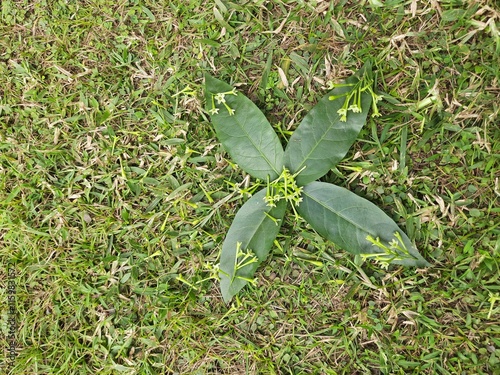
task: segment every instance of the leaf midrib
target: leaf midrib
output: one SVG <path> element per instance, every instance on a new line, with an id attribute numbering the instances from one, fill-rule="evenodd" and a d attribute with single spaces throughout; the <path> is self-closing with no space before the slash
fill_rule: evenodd
<path id="1" fill-rule="evenodd" d="M 235 120 L 240 128 L 241 129 L 242 129 L 245 134 L 250 141 L 253 146 L 259 153 L 275 173 L 279 176 L 281 172 L 278 171 L 271 163 L 271 162 L 266 156 L 257 146 L 254 142 L 252 138 L 246 130 L 245 128 L 239 119 L 235 116 Z M 271 126 L 267 119 L 266 120 L 266 125 Z"/>
<path id="2" fill-rule="evenodd" d="M 247 248 L 254 238 L 255 238 L 259 228 L 263 225 L 263 223 L 267 217 L 266 212 L 268 215 L 270 211 L 272 211 L 274 207 L 270 207 L 266 205 L 263 210 L 259 210 L 262 215 L 261 214 L 261 219 L 257 221 L 257 225 L 253 226 L 254 229 L 250 231 L 250 235 L 246 246 Z M 245 226 L 242 230 L 245 228 L 252 228 L 249 226 Z M 233 276 L 237 273 L 237 271 L 232 274 L 229 275 Z M 286 206 L 283 212 L 283 217 L 286 210 Z M 259 264 L 264 261 L 261 261 L 259 257 Z M 254 198 L 258 193 L 253 196 Z"/>
<path id="3" fill-rule="evenodd" d="M 323 140 L 326 136 L 327 134 L 330 130 L 335 124 L 331 123 L 328 127 L 323 133 L 319 140 L 310 151 L 303 159 L 297 170 L 298 171 L 302 169 L 305 163 L 305 161 L 309 160 L 310 155 L 311 155 Z M 310 112 L 309 112 L 310 114 L 313 110 L 314 112 L 314 109 Z M 328 117 L 328 112 L 327 115 Z"/>
<path id="4" fill-rule="evenodd" d="M 355 227 L 367 233 L 371 233 L 369 231 L 357 224 L 340 213 L 332 208 L 327 206 L 322 202 L 316 199 L 306 192 L 302 192 L 309 197 L 312 200 L 331 212 L 335 214 L 347 222 L 351 224 Z"/>

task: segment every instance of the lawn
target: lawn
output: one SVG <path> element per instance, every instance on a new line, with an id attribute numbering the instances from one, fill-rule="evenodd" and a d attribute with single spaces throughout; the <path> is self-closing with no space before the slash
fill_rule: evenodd
<path id="1" fill-rule="evenodd" d="M 119 0 L 2 0 L 0 4 L 0 339 L 0 373 L 11 374 L 500 374 L 500 8 L 496 0 L 371 0 L 367 1 L 277 0 Z M 391 266 L 388 270 L 338 248 L 291 215 L 286 217 L 269 258 L 257 271 L 258 284 L 246 286 L 228 305 L 223 302 L 214 271 L 225 235 L 238 209 L 249 198 L 240 191 L 255 180 L 238 168 L 218 142 L 203 100 L 205 71 L 234 86 L 261 107 L 284 145 L 305 115 L 327 91 L 328 82 L 340 82 L 372 58 L 379 90 L 387 97 L 379 105 L 381 116 L 369 119 L 347 157 L 321 180 L 343 186 L 378 205 L 406 232 L 432 267 L 419 269 Z"/>

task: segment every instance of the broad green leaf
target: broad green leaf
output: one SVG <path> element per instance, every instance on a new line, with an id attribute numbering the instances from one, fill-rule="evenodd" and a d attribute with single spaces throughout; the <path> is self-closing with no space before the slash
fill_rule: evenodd
<path id="1" fill-rule="evenodd" d="M 303 187 L 303 200 L 297 208 L 298 213 L 320 234 L 345 250 L 355 254 L 371 254 L 380 253 L 384 251 L 366 239 L 369 236 L 380 239 L 381 243 L 390 247 L 389 242 L 396 240 L 395 233 L 399 234 L 409 254 L 391 262 L 397 264 L 422 267 L 430 265 L 419 253 L 410 240 L 392 219 L 374 204 L 363 198 L 358 196 L 346 189 L 325 182 L 313 182 Z"/>
<path id="2" fill-rule="evenodd" d="M 226 303 L 245 286 L 249 280 L 253 280 L 254 274 L 260 263 L 265 260 L 279 231 L 287 205 L 285 200 L 278 201 L 275 207 L 269 207 L 264 200 L 267 191 L 263 189 L 251 197 L 241 208 L 236 215 L 224 241 L 220 261 L 220 286 L 223 297 Z M 238 249 L 249 253 L 257 261 L 235 271 L 235 266 L 239 261 L 241 266 L 246 263 L 242 256 L 236 257 Z"/>
<path id="3" fill-rule="evenodd" d="M 218 113 L 211 115 L 211 119 L 216 131 L 219 140 L 234 161 L 245 171 L 255 177 L 266 181 L 268 174 L 271 181 L 277 178 L 283 169 L 283 148 L 275 132 L 264 115 L 254 103 L 242 94 L 232 95 L 225 95 L 226 104 L 235 111 L 234 115 L 230 115 L 225 105 L 214 100 L 213 96 L 219 93 L 228 92 L 234 88 L 206 73 L 205 78 L 206 86 L 205 95 L 207 111 L 211 111 L 214 105 Z"/>
<path id="4" fill-rule="evenodd" d="M 367 115 L 371 105 L 372 96 L 365 91 L 361 96 L 361 104 L 362 112 L 358 113 L 348 112 L 347 121 L 341 122 L 337 111 L 342 108 L 345 100 L 344 96 L 330 101 L 329 97 L 351 91 L 351 87 L 338 87 L 329 92 L 309 111 L 291 137 L 285 150 L 284 159 L 284 164 L 293 174 L 305 167 L 305 168 L 297 177 L 297 185 L 304 185 L 321 177 L 342 160 L 356 139 L 366 120 Z M 371 74 L 371 66 L 367 62 L 356 75 L 347 79 L 345 83 L 355 83 L 359 80 L 355 77 L 367 69 Z"/>

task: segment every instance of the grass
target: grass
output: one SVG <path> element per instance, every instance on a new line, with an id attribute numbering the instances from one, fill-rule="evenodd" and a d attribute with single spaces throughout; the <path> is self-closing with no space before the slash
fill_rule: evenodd
<path id="1" fill-rule="evenodd" d="M 498 374 L 500 358 L 499 298 L 500 212 L 500 149 L 499 104 L 500 10 L 494 1 L 384 1 L 306 1 L 131 1 L 90 0 L 81 2 L 2 0 L 0 18 L 0 256 L 2 372 L 12 374 Z M 284 142 L 307 111 L 324 93 L 327 80 L 340 80 L 358 68 L 368 56 L 376 59 L 379 89 L 393 98 L 381 104 L 382 117 L 368 123 L 349 155 L 325 180 L 347 187 L 384 208 L 404 228 L 433 266 L 424 270 L 393 268 L 387 272 L 370 263 L 363 263 L 287 218 L 271 258 L 258 272 L 259 285 L 246 288 L 231 305 L 225 306 L 210 272 L 234 213 L 243 202 L 235 187 L 245 182 L 242 172 L 226 157 L 202 108 L 204 70 L 235 85 L 264 109 Z M 9 361 L 8 273 L 15 269 L 16 359 Z"/>

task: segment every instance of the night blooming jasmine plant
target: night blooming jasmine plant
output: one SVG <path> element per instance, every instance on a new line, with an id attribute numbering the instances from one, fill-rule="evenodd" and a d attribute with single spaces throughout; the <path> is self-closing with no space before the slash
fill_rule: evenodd
<path id="1" fill-rule="evenodd" d="M 428 262 L 421 256 L 411 241 L 392 219 L 372 203 L 341 187 L 328 183 L 315 181 L 337 165 L 344 157 L 356 139 L 367 118 L 368 112 L 372 107 L 372 116 L 379 116 L 377 102 L 383 98 L 374 92 L 374 81 L 371 64 L 367 62 L 357 73 L 341 84 L 333 84 L 330 92 L 321 99 L 303 119 L 291 137 L 285 149 L 263 113 L 246 97 L 227 84 L 207 74 L 205 100 L 218 138 L 231 157 L 242 169 L 255 178 L 266 182 L 266 186 L 251 196 L 237 213 L 222 246 L 219 269 L 220 285 L 223 298 L 227 303 L 248 283 L 254 282 L 254 275 L 258 267 L 266 258 L 279 231 L 288 205 L 296 217 L 301 216 L 320 234 L 343 249 L 366 259 L 371 259 L 386 267 L 390 264 L 419 267 L 428 266 Z"/>

